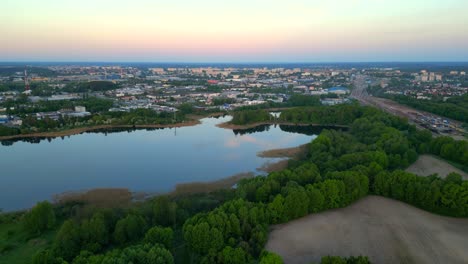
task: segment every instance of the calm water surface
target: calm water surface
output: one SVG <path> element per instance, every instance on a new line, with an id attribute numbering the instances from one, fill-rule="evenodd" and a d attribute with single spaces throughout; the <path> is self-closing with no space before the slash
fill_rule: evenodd
<path id="1" fill-rule="evenodd" d="M 263 150 L 297 146 L 311 141 L 316 136 L 284 131 L 279 127 L 270 126 L 266 131 L 252 131 L 248 134 L 241 135 L 230 130 L 218 128 L 216 124 L 228 121 L 230 117 L 203 119 L 201 125 L 171 129 L 126 131 L 113 133 L 87 133 L 50 141 L 44 140 L 37 144 L 25 142 L 16 142 L 10 146 L 0 146 L 0 208 L 7 211 L 31 207 L 38 201 L 49 199 L 55 194 L 71 191 L 99 188 L 127 188 L 136 192 L 164 192 L 172 190 L 177 183 L 200 181 L 212 181 L 243 172 L 255 171 L 262 165 L 276 160 L 257 157 L 256 153 Z"/>

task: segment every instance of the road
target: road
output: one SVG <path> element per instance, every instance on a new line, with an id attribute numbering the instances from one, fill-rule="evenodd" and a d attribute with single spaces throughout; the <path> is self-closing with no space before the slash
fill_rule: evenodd
<path id="1" fill-rule="evenodd" d="M 410 123 L 416 125 L 417 128 L 422 129 L 428 129 L 436 136 L 444 135 L 454 137 L 452 138 L 459 140 L 464 138 L 459 132 L 462 131 L 461 123 L 447 118 L 430 113 L 414 109 L 410 107 L 400 104 L 388 99 L 380 98 L 369 95 L 367 91 L 369 77 L 365 75 L 357 75 L 354 81 L 354 88 L 351 93 L 350 97 L 358 100 L 361 104 L 366 105 L 374 106 L 389 113 L 402 117 L 407 118 Z M 446 126 L 453 131 L 449 133 L 443 133 L 433 128 L 429 121 L 429 120 L 448 120 L 450 125 Z M 426 122 L 420 121 L 424 119 L 428 121 Z"/>

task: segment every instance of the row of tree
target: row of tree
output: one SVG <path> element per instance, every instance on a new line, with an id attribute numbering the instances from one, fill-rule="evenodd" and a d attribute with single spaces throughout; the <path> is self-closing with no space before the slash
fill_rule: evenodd
<path id="1" fill-rule="evenodd" d="M 237 125 L 242 125 L 256 123 L 261 122 L 265 122 L 269 121 L 273 119 L 273 116 L 269 114 L 269 112 L 265 110 L 243 110 L 241 111 L 236 111 L 232 113 L 233 119 L 232 117 L 231 123 Z"/>

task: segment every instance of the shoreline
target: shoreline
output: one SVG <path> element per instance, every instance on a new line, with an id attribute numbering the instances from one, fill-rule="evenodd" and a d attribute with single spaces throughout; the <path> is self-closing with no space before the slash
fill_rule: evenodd
<path id="1" fill-rule="evenodd" d="M 9 140 L 29 138 L 52 138 L 70 136 L 84 133 L 85 132 L 91 132 L 97 130 L 105 129 L 126 128 L 135 128 L 139 129 L 152 128 L 168 128 L 181 127 L 194 126 L 202 123 L 198 120 L 192 120 L 185 122 L 181 123 L 169 124 L 158 124 L 136 125 L 102 125 L 87 127 L 82 127 L 69 129 L 61 131 L 45 132 L 34 133 L 26 134 L 21 134 L 9 136 L 0 136 L 0 141 L 5 140 Z"/>
<path id="2" fill-rule="evenodd" d="M 52 138 L 69 136 L 81 134 L 87 132 L 91 132 L 97 130 L 107 129 L 124 128 L 134 128 L 138 129 L 153 128 L 174 128 L 194 126 L 201 124 L 200 120 L 204 118 L 217 117 L 225 115 L 225 113 L 219 112 L 215 113 L 211 113 L 206 115 L 186 115 L 190 119 L 185 121 L 177 123 L 171 124 L 156 124 L 134 125 L 104 125 L 88 126 L 68 129 L 59 131 L 41 132 L 36 133 L 22 134 L 7 136 L 0 136 L 0 141 L 7 140 L 11 140 L 33 138 Z"/>
<path id="3" fill-rule="evenodd" d="M 245 172 L 243 173 L 239 173 L 220 179 L 204 182 L 185 182 L 176 184 L 171 190 L 162 192 L 154 192 L 132 191 L 128 188 L 97 188 L 73 191 L 68 191 L 53 195 L 51 199 L 53 204 L 59 206 L 71 202 L 79 202 L 100 207 L 113 207 L 126 206 L 136 202 L 140 202 L 160 196 L 166 196 L 175 197 L 187 195 L 200 194 L 213 192 L 219 190 L 230 189 L 242 179 L 252 178 L 256 176 L 253 172 Z M 18 211 L 24 211 L 29 209 L 27 209 Z"/>

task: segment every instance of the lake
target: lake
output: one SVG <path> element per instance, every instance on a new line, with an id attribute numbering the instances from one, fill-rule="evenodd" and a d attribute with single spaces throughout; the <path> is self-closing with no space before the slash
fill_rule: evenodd
<path id="1" fill-rule="evenodd" d="M 65 192 L 101 188 L 127 188 L 134 192 L 158 193 L 171 191 L 178 183 L 211 181 L 224 178 L 241 172 L 254 172 L 265 163 L 279 160 L 255 156 L 257 152 L 270 149 L 293 147 L 310 142 L 315 136 L 316 132 L 302 128 L 298 131 L 290 127 L 278 126 L 265 126 L 245 131 L 235 131 L 216 127 L 217 124 L 229 121 L 231 116 L 217 118 L 206 118 L 201 120 L 202 124 L 196 126 L 167 129 L 120 131 L 110 133 L 85 133 L 68 137 L 37 141 L 33 144 L 21 140 L 10 145 L 0 146 L 0 208 L 7 211 L 29 208 L 39 201 L 51 199 L 53 195 Z"/>

